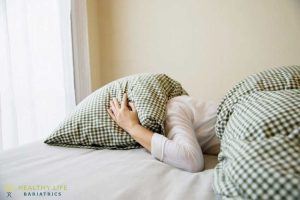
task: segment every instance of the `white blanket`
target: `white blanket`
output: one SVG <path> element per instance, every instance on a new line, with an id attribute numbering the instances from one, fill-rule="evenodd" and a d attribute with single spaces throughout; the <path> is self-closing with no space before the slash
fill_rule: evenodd
<path id="1" fill-rule="evenodd" d="M 48 146 L 40 141 L 34 143 L 28 144 L 12 150 L 6 151 L 0 153 L 0 199 L 55 199 L 84 200 L 88 199 L 92 200 L 96 199 L 115 200 L 132 200 L 136 199 L 149 200 L 177 200 L 187 199 L 191 200 L 196 199 L 210 200 L 215 198 L 212 188 L 213 170 L 208 168 L 214 167 L 217 161 L 216 156 L 205 156 L 206 171 L 196 173 L 191 173 L 183 171 L 156 160 L 144 149 L 124 150 L 97 150 Z"/>

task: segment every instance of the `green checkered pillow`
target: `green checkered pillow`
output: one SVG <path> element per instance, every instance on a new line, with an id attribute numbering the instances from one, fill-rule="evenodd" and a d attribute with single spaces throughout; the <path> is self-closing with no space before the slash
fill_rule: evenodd
<path id="1" fill-rule="evenodd" d="M 260 91 L 272 91 L 294 89 L 300 89 L 300 66 L 289 66 L 287 67 L 282 67 L 270 69 L 256 74 L 251 75 L 241 81 L 228 92 L 223 99 L 220 104 L 218 108 L 218 116 L 216 124 L 216 131 L 218 136 L 221 137 L 222 133 L 223 133 L 226 126 L 229 118 L 234 109 L 234 105 L 245 95 L 247 95 L 253 92 Z"/>
<path id="2" fill-rule="evenodd" d="M 253 75 L 242 81 L 227 94 L 219 107 L 218 123 L 216 125 L 219 137 L 221 141 L 221 151 L 218 156 L 219 162 L 215 169 L 214 181 L 213 186 L 216 193 L 224 199 L 299 199 L 300 195 L 300 103 L 300 66 L 292 66 L 290 67 L 277 68 Z"/>
<path id="3" fill-rule="evenodd" d="M 82 101 L 75 109 L 45 141 L 46 144 L 61 146 L 100 149 L 129 149 L 141 147 L 133 138 L 122 129 L 112 120 L 107 112 L 107 108 L 111 105 L 109 103 L 114 96 L 120 102 L 124 93 L 128 93 L 128 100 L 134 102 L 135 106 L 137 110 L 139 119 L 142 125 L 154 132 L 164 134 L 164 124 L 166 113 L 166 105 L 168 100 L 176 96 L 188 95 L 178 82 L 163 74 L 139 74 L 126 77 L 112 82 L 94 92 Z"/>

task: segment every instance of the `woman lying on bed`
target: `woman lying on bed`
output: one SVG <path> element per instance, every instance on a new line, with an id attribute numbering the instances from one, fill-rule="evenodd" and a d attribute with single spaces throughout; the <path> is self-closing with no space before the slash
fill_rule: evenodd
<path id="1" fill-rule="evenodd" d="M 150 152 L 157 159 L 168 164 L 190 172 L 198 172 L 203 170 L 204 166 L 204 162 L 203 153 L 212 154 L 217 154 L 219 151 L 219 141 L 215 135 L 214 127 L 216 119 L 216 113 L 217 107 L 215 104 L 192 98 L 188 96 L 181 96 L 175 97 L 168 101 L 167 108 L 167 113 L 165 127 L 167 137 L 157 133 L 154 133 L 142 126 L 139 121 L 137 112 L 133 103 L 128 103 L 127 94 L 124 94 L 121 104 L 114 98 L 114 100 L 110 102 L 111 107 L 108 111 L 113 120 L 122 128 L 126 131 L 140 144 Z"/>

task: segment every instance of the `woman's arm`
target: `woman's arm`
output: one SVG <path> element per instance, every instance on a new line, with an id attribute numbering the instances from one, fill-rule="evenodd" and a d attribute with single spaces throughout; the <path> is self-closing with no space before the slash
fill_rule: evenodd
<path id="1" fill-rule="evenodd" d="M 187 102 L 183 102 L 180 97 L 176 98 L 176 97 L 168 102 L 167 109 L 167 113 L 165 125 L 166 132 L 168 138 L 158 134 L 154 134 L 152 138 L 152 153 L 157 159 L 176 167 L 192 172 L 198 172 L 204 169 L 204 161 L 202 151 L 200 146 L 195 135 L 194 124 L 194 114 L 192 109 L 188 105 L 187 107 Z"/>
<path id="2" fill-rule="evenodd" d="M 131 110 L 130 110 L 128 106 L 127 94 L 126 93 L 123 95 L 123 99 L 121 104 L 120 106 L 118 102 L 115 97 L 110 103 L 111 107 L 108 110 L 108 112 L 114 121 L 122 128 L 127 132 L 140 144 L 150 152 L 151 152 L 151 141 L 153 134 L 151 131 L 141 126 L 139 121 L 137 112 L 135 107 L 133 103 L 129 103 Z"/>
<path id="3" fill-rule="evenodd" d="M 124 94 L 121 107 L 115 97 L 111 103 L 111 107 L 108 111 L 113 120 L 122 128 L 126 131 L 139 143 L 149 151 L 150 151 L 152 155 L 161 161 L 181 169 L 192 172 L 197 172 L 202 170 L 204 166 L 203 155 L 194 133 L 192 122 L 191 115 L 187 116 L 184 109 L 179 110 L 173 109 L 174 115 L 170 115 L 167 119 L 168 138 L 160 134 L 154 133 L 140 125 L 136 109 L 133 103 L 129 103 L 131 110 L 127 107 L 127 95 Z M 177 111 L 181 111 L 180 112 L 176 114 Z"/>

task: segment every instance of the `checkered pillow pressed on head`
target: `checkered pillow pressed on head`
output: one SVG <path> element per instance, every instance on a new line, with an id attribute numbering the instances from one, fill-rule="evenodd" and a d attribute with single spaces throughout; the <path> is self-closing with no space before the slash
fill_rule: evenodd
<path id="1" fill-rule="evenodd" d="M 135 106 L 137 110 L 139 119 L 142 125 L 154 132 L 164 134 L 164 122 L 166 114 L 166 105 L 168 100 L 174 97 L 187 94 L 180 84 L 176 81 L 164 74 L 137 74 L 114 81 L 99 89 L 83 100 L 75 109 L 44 142 L 48 144 L 60 146 L 99 149 L 129 149 L 141 147 L 131 136 L 118 126 L 111 118 L 107 112 L 107 108 L 110 106 L 109 102 L 115 96 L 120 103 L 124 93 L 128 93 L 128 100 L 134 102 Z"/>

